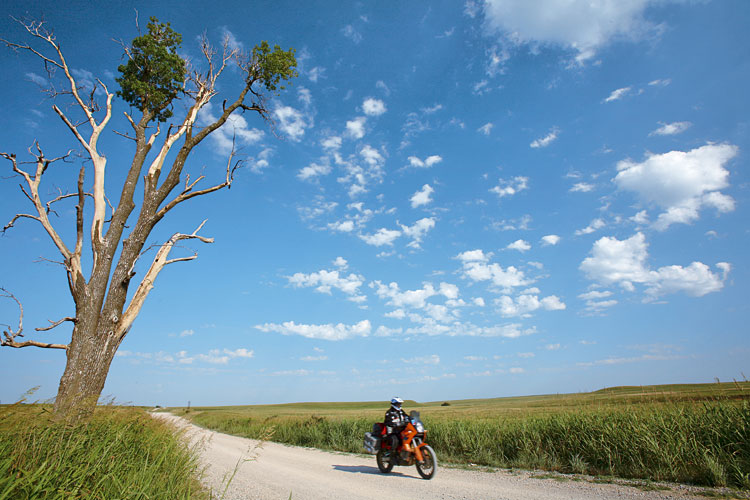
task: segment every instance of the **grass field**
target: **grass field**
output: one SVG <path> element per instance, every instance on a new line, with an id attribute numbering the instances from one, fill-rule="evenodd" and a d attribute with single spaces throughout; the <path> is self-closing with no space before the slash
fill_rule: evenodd
<path id="1" fill-rule="evenodd" d="M 71 426 L 53 422 L 47 405 L 15 405 L 0 407 L 0 500 L 21 499 L 179 499 L 189 500 L 208 499 L 209 495 L 198 482 L 199 471 L 196 456 L 170 426 L 153 418 L 140 409 L 104 406 L 97 409 L 92 419 L 86 424 Z"/>
<path id="2" fill-rule="evenodd" d="M 730 486 L 750 490 L 750 382 L 735 383 L 611 388 L 589 393 L 423 403 L 408 401 L 404 404 L 406 410 L 419 410 L 428 429 L 427 441 L 435 448 L 440 460 L 461 464 L 471 463 L 495 467 L 537 469 L 654 480 L 662 480 L 713 486 Z M 362 452 L 362 437 L 375 421 L 381 421 L 388 406 L 386 402 L 360 403 L 304 403 L 277 405 L 222 407 L 174 408 L 173 413 L 185 415 L 198 425 L 236 435 L 257 438 L 273 433 L 272 441 L 339 451 Z"/>

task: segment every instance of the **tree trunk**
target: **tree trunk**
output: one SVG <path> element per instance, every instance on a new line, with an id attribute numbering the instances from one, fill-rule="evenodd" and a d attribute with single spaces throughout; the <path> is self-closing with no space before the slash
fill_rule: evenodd
<path id="1" fill-rule="evenodd" d="M 112 328 L 106 328 L 112 325 L 100 325 L 95 321 L 87 322 L 83 321 L 76 325 L 73 332 L 72 341 L 67 351 L 67 364 L 60 383 L 53 410 L 58 417 L 70 422 L 76 422 L 87 418 L 93 411 L 104 387 L 109 369 L 119 344 Z"/>

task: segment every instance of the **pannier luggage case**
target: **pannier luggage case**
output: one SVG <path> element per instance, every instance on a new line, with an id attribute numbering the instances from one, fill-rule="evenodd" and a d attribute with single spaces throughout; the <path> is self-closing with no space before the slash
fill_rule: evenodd
<path id="1" fill-rule="evenodd" d="M 364 440 L 364 447 L 369 453 L 373 454 L 377 453 L 381 446 L 381 440 L 382 438 L 378 435 L 374 435 L 370 432 L 366 432 Z"/>

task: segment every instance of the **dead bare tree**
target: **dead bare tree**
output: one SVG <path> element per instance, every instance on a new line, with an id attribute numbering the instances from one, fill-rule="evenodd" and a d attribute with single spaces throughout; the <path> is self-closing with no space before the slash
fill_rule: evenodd
<path id="1" fill-rule="evenodd" d="M 203 72 L 194 69 L 176 53 L 182 37 L 152 17 L 148 33 L 135 38 L 131 46 L 124 46 L 128 63 L 119 67 L 121 90 L 113 94 L 100 79 L 88 95 L 84 94 L 52 33 L 42 21 L 19 22 L 32 41 L 27 44 L 1 40 L 8 48 L 30 54 L 41 61 L 48 72 L 60 71 L 65 90 L 50 89 L 53 99 L 71 98 L 73 106 L 67 112 L 54 103 L 53 109 L 82 150 L 83 158 L 93 166 L 93 180 L 87 178 L 85 163 L 80 169 L 74 194 L 63 194 L 45 204 L 40 195 L 40 185 L 47 170 L 56 163 L 69 160 L 71 152 L 59 157 L 47 157 L 38 141 L 29 150 L 33 162 L 20 162 L 14 153 L 0 153 L 23 182 L 20 188 L 33 207 L 30 213 L 17 213 L 3 229 L 3 233 L 22 218 L 38 221 L 62 257 L 76 313 L 37 330 L 46 331 L 65 322 L 74 323 L 70 342 L 62 345 L 23 339 L 23 309 L 20 300 L 3 288 L 1 296 L 16 301 L 20 311 L 18 328 L 7 327 L 0 342 L 1 347 L 35 347 L 64 349 L 68 360 L 60 382 L 54 409 L 61 418 L 76 420 L 89 416 L 102 392 L 113 357 L 141 310 L 161 270 L 169 264 L 194 259 L 196 255 L 170 259 L 170 252 L 178 241 L 193 240 L 210 243 L 214 240 L 198 235 L 203 224 L 190 234 L 176 233 L 162 246 L 128 302 L 128 295 L 137 262 L 154 227 L 173 209 L 185 201 L 229 187 L 240 164 L 233 151 L 228 156 L 224 181 L 202 189 L 196 188 L 203 176 L 193 180 L 182 172 L 191 152 L 235 113 L 250 111 L 270 119 L 264 97 L 282 87 L 278 84 L 297 76 L 294 49 L 285 51 L 262 42 L 249 55 L 231 47 L 226 39 L 220 52 L 211 47 L 204 36 L 200 45 L 206 68 Z M 99 149 L 98 142 L 111 119 L 116 94 L 140 112 L 140 116 L 123 113 L 132 129 L 135 148 L 116 206 L 112 207 L 104 190 L 108 158 Z M 224 101 L 219 118 L 201 128 L 195 125 L 199 112 L 218 94 L 216 83 L 229 64 L 235 64 L 243 74 L 244 84 L 233 101 Z M 75 241 L 71 247 L 62 238 L 49 219 L 50 205 L 68 198 L 76 198 Z M 169 124 L 163 133 L 162 124 L 172 118 L 173 102 L 186 102 L 186 113 L 177 123 Z M 88 197 L 93 201 L 93 215 L 86 235 L 84 203 Z M 143 178 L 143 197 L 135 221 L 131 217 L 137 207 L 135 192 Z M 82 261 L 85 243 L 90 241 L 91 263 L 84 268 Z M 102 108 L 96 102 L 96 91 L 105 95 Z M 84 118 L 78 123 L 71 114 L 71 109 Z M 108 205 L 112 216 L 106 218 Z M 171 151 L 173 160 L 166 162 Z"/>

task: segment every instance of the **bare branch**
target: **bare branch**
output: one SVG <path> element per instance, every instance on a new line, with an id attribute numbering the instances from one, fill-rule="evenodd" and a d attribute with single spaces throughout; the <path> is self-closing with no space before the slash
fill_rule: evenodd
<path id="1" fill-rule="evenodd" d="M 172 125 L 169 126 L 164 142 L 158 154 L 151 164 L 146 177 L 145 190 L 148 192 L 156 189 L 157 181 L 160 175 L 166 158 L 174 143 L 184 135 L 190 132 L 197 118 L 198 112 L 208 103 L 215 93 L 213 88 L 204 87 L 199 89 L 199 91 L 194 103 L 188 110 L 187 114 L 175 133 L 171 133 L 172 129 Z M 149 139 L 149 144 L 153 143 L 159 130 Z M 176 161 L 169 173 L 175 170 Z"/>
<path id="2" fill-rule="evenodd" d="M 128 135 L 124 133 L 122 133 L 116 130 L 112 130 L 115 134 L 132 141 L 137 142 L 137 139 Z"/>
<path id="3" fill-rule="evenodd" d="M 197 252 L 193 255 L 188 257 L 184 257 L 167 260 L 165 264 L 166 265 L 178 262 L 181 262 L 193 260 L 197 258 Z"/>
<path id="4" fill-rule="evenodd" d="M 44 262 L 63 266 L 63 267 L 67 267 L 65 263 L 66 262 L 57 261 L 43 257 L 40 256 L 33 262 L 38 263 Z"/>
<path id="5" fill-rule="evenodd" d="M 16 348 L 28 347 L 31 346 L 45 348 L 67 349 L 68 345 L 48 343 L 33 341 L 16 342 L 16 337 L 23 337 L 23 308 L 21 302 L 10 292 L 0 286 L 0 297 L 9 298 L 16 302 L 19 309 L 19 315 L 18 326 L 14 332 L 10 325 L 2 325 L 7 328 L 3 331 L 3 335 L 0 339 L 0 346 L 4 346 Z"/>
<path id="6" fill-rule="evenodd" d="M 189 79 L 195 88 L 185 92 L 195 100 L 195 104 L 189 109 L 187 116 L 176 133 L 169 136 L 169 140 L 165 141 L 162 150 L 152 164 L 146 177 L 146 193 L 150 192 L 161 172 L 166 155 L 175 140 L 184 133 L 185 141 L 170 169 L 166 178 L 159 188 L 156 197 L 159 206 L 164 203 L 174 188 L 179 184 L 186 159 L 191 150 L 207 137 L 226 123 L 235 111 L 256 111 L 266 120 L 270 122 L 270 117 L 263 100 L 263 95 L 253 89 L 253 85 L 262 79 L 262 73 L 259 61 L 235 49 L 230 50 L 229 41 L 225 39 L 220 63 L 215 62 L 216 50 L 211 47 L 204 36 L 201 42 L 201 50 L 208 64 L 208 69 L 204 74 L 193 71 Z M 222 107 L 222 114 L 193 135 L 193 127 L 198 111 L 216 95 L 216 81 L 232 58 L 245 74 L 245 84 L 234 101 L 227 105 L 226 100 Z M 187 190 L 183 192 L 157 212 L 155 220 L 159 220 L 170 210 L 183 201 L 230 186 L 233 174 L 240 162 L 231 167 L 231 161 L 225 182 L 204 190 L 198 191 Z M 253 101 L 249 105 L 245 101 L 249 93 Z"/>
<path id="7" fill-rule="evenodd" d="M 70 346 L 66 344 L 62 344 L 46 343 L 35 341 L 30 340 L 22 342 L 19 342 L 3 340 L 0 345 L 16 348 L 33 347 L 59 349 L 67 350 Z"/>
<path id="8" fill-rule="evenodd" d="M 10 326 L 11 325 L 3 325 L 9 328 L 7 332 L 3 331 L 4 335 L 18 336 L 22 336 L 23 326 L 23 313 L 24 315 L 23 307 L 20 301 L 10 292 L 4 288 L 0 287 L 0 297 L 9 298 L 16 302 L 19 309 L 19 317 L 17 330 L 14 332 Z"/>
<path id="9" fill-rule="evenodd" d="M 19 187 L 28 200 L 33 204 L 34 204 L 34 200 L 30 194 L 26 191 L 25 187 L 21 184 L 19 184 Z"/>
<path id="10" fill-rule="evenodd" d="M 150 146 L 152 146 L 161 131 L 160 125 L 161 124 L 157 123 L 157 128 L 155 132 L 151 135 L 147 143 Z"/>
<path id="11" fill-rule="evenodd" d="M 20 218 L 28 218 L 41 222 L 41 218 L 28 214 L 16 214 L 10 222 L 3 227 L 2 231 L 3 235 L 6 231 L 6 230 L 11 228 L 14 227 L 14 223 Z"/>
<path id="12" fill-rule="evenodd" d="M 202 190 L 192 191 L 192 189 L 203 177 L 202 175 L 191 184 L 188 184 L 189 178 L 186 181 L 186 187 L 183 192 L 165 206 L 157 213 L 157 217 L 161 218 L 169 211 L 179 204 L 195 197 L 205 195 L 217 191 L 226 187 L 229 188 L 232 184 L 235 172 L 242 162 L 238 160 L 233 167 L 231 163 L 234 152 L 231 152 L 227 167 L 227 176 L 225 182 Z"/>
<path id="13" fill-rule="evenodd" d="M 196 180 L 191 183 L 190 182 L 190 177 L 189 173 L 186 177 L 185 188 L 183 192 L 187 192 L 191 191 L 193 187 L 205 177 L 204 175 L 199 176 Z"/>
<path id="14" fill-rule="evenodd" d="M 137 126 L 136 124 L 128 112 L 123 112 L 124 115 L 127 119 L 133 128 L 133 129 L 137 131 Z"/>
<path id="15" fill-rule="evenodd" d="M 70 150 L 66 155 L 52 159 L 46 159 L 38 143 L 34 143 L 38 153 L 34 154 L 29 148 L 29 151 L 35 157 L 36 169 L 34 176 L 19 168 L 15 154 L 0 153 L 1 156 L 11 161 L 13 167 L 13 171 L 24 177 L 29 188 L 29 193 L 22 188 L 27 197 L 31 200 L 37 212 L 37 216 L 31 216 L 27 214 L 19 214 L 7 225 L 4 230 L 12 226 L 15 221 L 21 217 L 25 217 L 34 219 L 40 222 L 60 252 L 66 260 L 70 257 L 70 252 L 63 241 L 50 222 L 47 213 L 39 195 L 39 187 L 43 174 L 51 163 L 65 159 L 71 154 Z"/>
<path id="16" fill-rule="evenodd" d="M 25 23 L 11 16 L 14 20 L 20 24 L 33 36 L 54 44 L 55 37 L 52 33 L 47 31 L 43 21 L 32 21 Z M 60 63 L 44 55 L 29 45 L 27 45 L 11 42 L 4 39 L 0 39 L 0 42 L 4 43 L 10 48 L 16 51 L 21 50 L 29 51 L 44 61 L 45 65 L 52 65 L 62 69 Z"/>
<path id="17" fill-rule="evenodd" d="M 35 328 L 35 330 L 39 332 L 52 330 L 54 328 L 67 321 L 73 322 L 75 324 L 77 321 L 77 319 L 73 317 L 66 317 L 54 322 L 50 320 L 47 321 L 51 324 L 47 327 L 43 327 Z"/>
<path id="18" fill-rule="evenodd" d="M 90 145 L 79 132 L 77 127 L 81 125 L 74 125 L 68 118 L 60 109 L 57 105 L 53 105 L 53 109 L 63 121 L 74 135 L 79 142 L 89 153 L 91 155 Z"/>
<path id="19" fill-rule="evenodd" d="M 91 228 L 91 236 L 95 264 L 98 257 L 97 249 L 103 244 L 103 227 L 106 217 L 106 206 L 104 188 L 104 178 L 106 159 L 97 152 L 97 142 L 99 137 L 109 121 L 112 113 L 112 101 L 114 94 L 108 92 L 106 85 L 100 80 L 96 80 L 106 94 L 105 115 L 98 124 L 93 114 L 99 109 L 94 100 L 95 84 L 90 95 L 90 102 L 87 104 L 80 95 L 77 83 L 54 36 L 48 32 L 41 22 L 22 23 L 18 21 L 34 37 L 41 40 L 53 49 L 56 54 L 54 59 L 46 56 L 29 45 L 17 44 L 5 41 L 8 46 L 15 49 L 21 49 L 30 51 L 44 61 L 45 65 L 52 65 L 64 71 L 74 101 L 83 112 L 91 129 L 88 139 L 84 138 L 79 129 L 80 124 L 76 126 L 56 104 L 53 108 L 89 155 L 94 165 L 94 185 L 93 189 L 94 205 L 94 215 Z"/>
<path id="20" fill-rule="evenodd" d="M 168 259 L 169 254 L 176 243 L 183 240 L 190 239 L 196 239 L 205 243 L 213 243 L 213 238 L 204 237 L 197 234 L 206 222 L 205 219 L 192 234 L 175 233 L 166 243 L 161 246 L 150 267 L 137 289 L 130 303 L 117 324 L 117 332 L 120 340 L 126 335 L 135 319 L 140 311 L 148 295 L 153 288 L 156 278 L 165 266 L 172 263 L 180 262 L 195 259 L 197 255 L 191 257 Z"/>
<path id="21" fill-rule="evenodd" d="M 226 174 L 225 182 L 213 186 L 199 191 L 191 191 L 204 176 L 200 176 L 194 182 L 190 183 L 190 175 L 186 176 L 185 188 L 180 194 L 161 209 L 157 214 L 157 218 L 162 218 L 172 209 L 179 204 L 195 197 L 205 195 L 219 190 L 225 188 L 230 188 L 234 178 L 234 173 L 242 164 L 242 160 L 236 161 L 233 166 L 233 159 L 236 153 L 236 135 L 233 135 L 232 145 L 232 149 L 227 161 Z"/>
<path id="22" fill-rule="evenodd" d="M 109 205 L 109 207 L 113 217 L 114 215 L 114 208 L 111 202 L 108 197 L 105 196 L 105 200 L 108 207 Z M 105 221 L 108 222 L 112 219 Z M 88 195 L 88 193 L 85 194 Z"/>
<path id="23" fill-rule="evenodd" d="M 30 51 L 44 62 L 45 68 L 52 66 L 63 70 L 70 86 L 70 93 L 87 118 L 88 122 L 92 129 L 92 133 L 88 142 L 83 141 L 76 129 L 67 118 L 63 118 L 66 123 L 80 141 L 93 157 L 96 157 L 96 140 L 111 116 L 111 101 L 114 95 L 109 93 L 106 86 L 99 79 L 98 81 L 107 96 L 106 113 L 101 123 L 97 124 L 93 114 L 98 108 L 94 101 L 94 94 L 96 86 L 92 89 L 90 103 L 86 105 L 79 93 L 79 87 L 71 73 L 64 56 L 53 34 L 49 32 L 41 21 L 32 21 L 25 23 L 15 18 L 18 23 L 22 25 L 31 36 L 40 40 L 53 49 L 56 54 L 56 58 L 50 58 L 31 46 L 2 40 L 10 49 Z M 65 115 L 56 107 L 55 111 L 62 117 Z"/>
<path id="24" fill-rule="evenodd" d="M 61 201 L 65 199 L 74 197 L 78 197 L 80 195 L 77 193 L 69 193 L 67 194 L 61 195 L 54 199 L 46 203 L 46 212 L 48 213 L 52 212 L 58 215 L 55 211 L 51 209 L 51 204 Z M 88 196 L 93 198 L 93 194 L 89 193 L 84 193 L 85 196 Z"/>
<path id="25" fill-rule="evenodd" d="M 154 248 L 163 249 L 166 245 L 170 245 L 182 239 L 196 238 L 207 243 L 213 243 L 213 238 L 206 238 L 195 235 L 202 227 L 206 223 L 205 219 L 192 235 L 176 234 L 171 237 L 183 236 L 172 242 L 172 239 L 163 244 L 151 244 L 138 255 L 134 261 L 129 271 L 129 276 L 133 276 L 136 274 L 134 269 L 139 260 Z"/>

